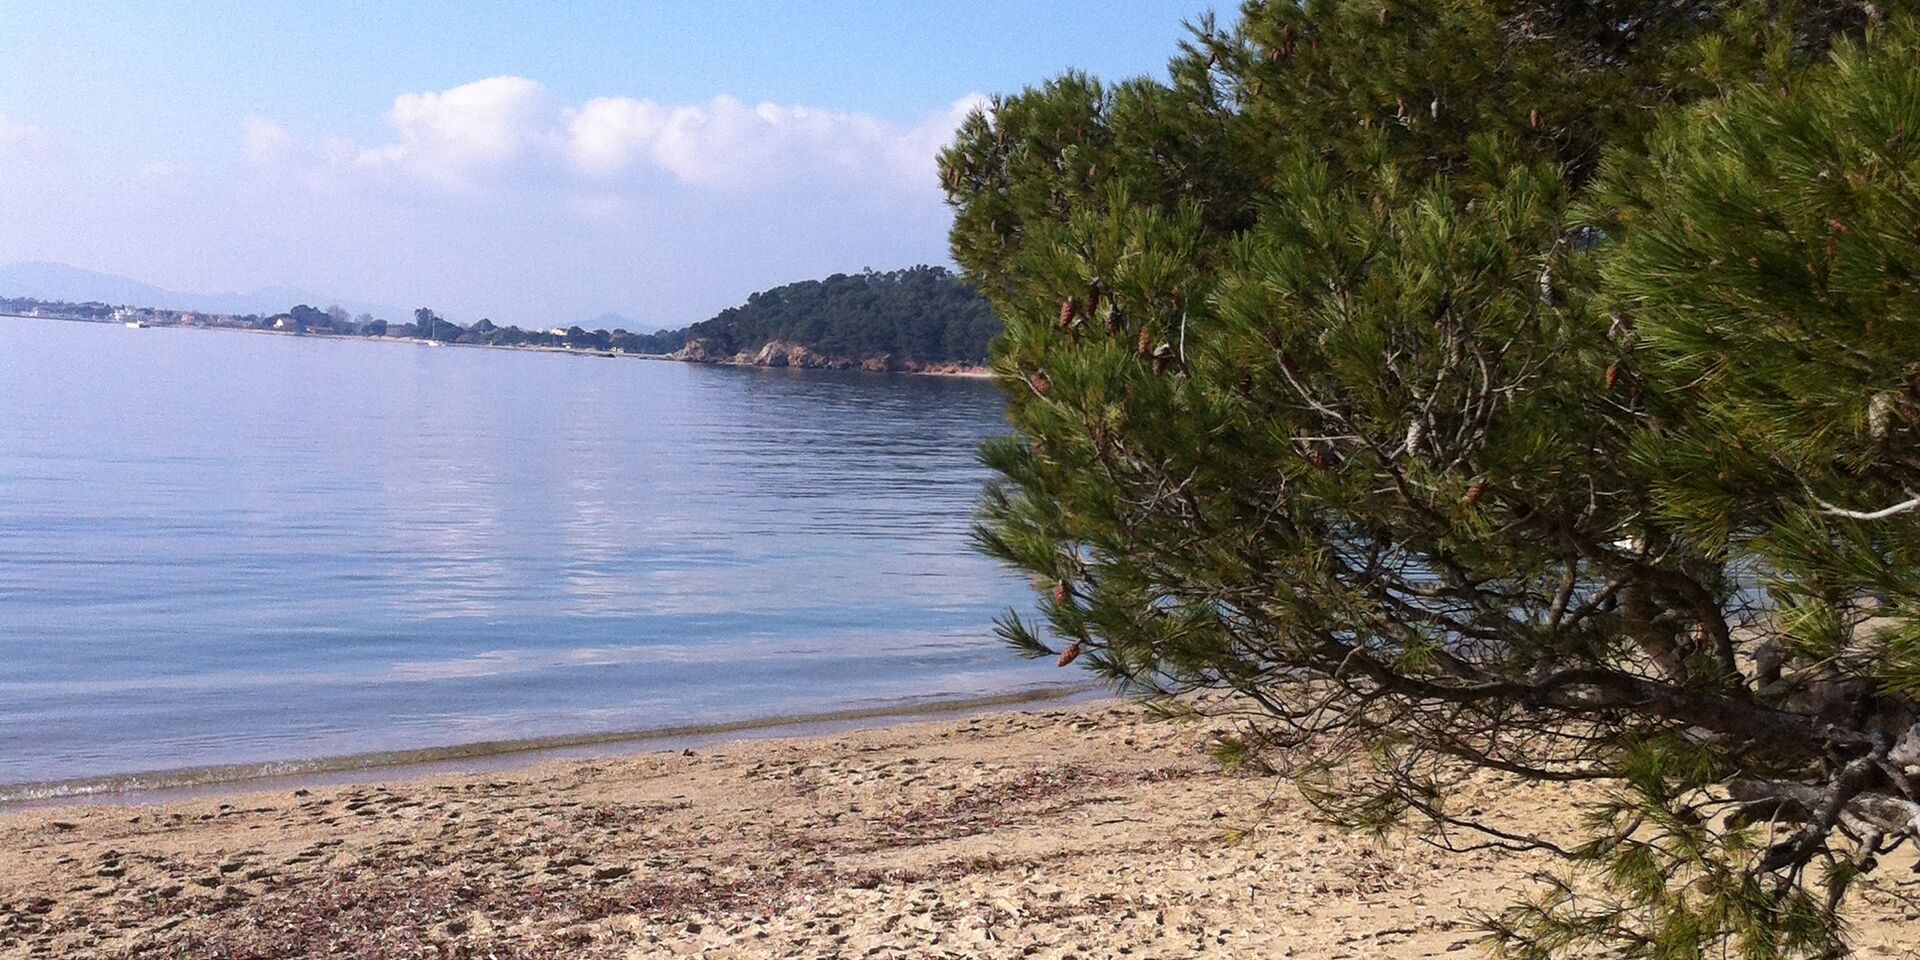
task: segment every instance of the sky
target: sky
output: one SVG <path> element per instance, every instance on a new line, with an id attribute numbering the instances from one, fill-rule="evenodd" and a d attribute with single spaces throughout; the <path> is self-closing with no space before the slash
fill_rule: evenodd
<path id="1" fill-rule="evenodd" d="M 397 307 L 432 306 L 457 319 L 540 325 L 620 312 L 644 330 L 696 322 L 760 289 L 830 273 L 947 262 L 947 213 L 933 159 L 964 115 L 989 94 L 1016 91 L 1073 67 L 1107 79 L 1163 74 L 1189 20 L 1216 5 L 1198 0 L 703 2 L 113 2 L 0 0 L 0 262 L 53 261 L 199 294 L 287 286 Z"/>

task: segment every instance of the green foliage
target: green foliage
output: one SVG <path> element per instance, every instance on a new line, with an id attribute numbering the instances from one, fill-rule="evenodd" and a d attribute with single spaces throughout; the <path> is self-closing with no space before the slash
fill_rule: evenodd
<path id="1" fill-rule="evenodd" d="M 1591 845 L 1561 852 L 1586 867 L 1598 901 L 1566 893 L 1495 924 L 1493 944 L 1513 956 L 1702 956 L 1729 943 L 1753 957 L 1824 956 L 1837 949 L 1837 913 L 1805 885 L 1810 863 L 1842 880 L 1905 827 L 1861 839 L 1860 825 L 1914 800 L 1920 784 L 1898 764 L 1920 761 L 1910 518 L 1846 516 L 1915 496 L 1915 340 L 1905 275 L 1916 241 L 1907 113 L 1919 107 L 1911 26 L 1855 4 L 1732 2 L 1534 5 L 1493 0 L 1249 3 L 1230 30 L 1202 20 L 1169 68 L 1170 82 L 1105 83 L 1076 73 L 992 102 L 941 157 L 954 211 L 953 254 L 1007 325 L 992 358 L 1019 436 L 987 445 L 982 459 L 1001 476 L 980 505 L 979 545 L 1037 581 L 1039 622 L 1008 615 L 1001 635 L 1030 657 L 1067 648 L 1099 674 L 1146 693 L 1225 689 L 1260 717 L 1222 756 L 1291 772 L 1333 821 L 1379 831 L 1412 819 L 1443 844 L 1470 830 L 1501 846 L 1558 850 L 1546 841 L 1449 810 L 1449 786 L 1472 768 L 1612 785 Z M 1751 818 L 1762 807 L 1803 828 L 1766 834 Z"/>
<path id="2" fill-rule="evenodd" d="M 1525 899 L 1489 923 L 1489 945 L 1494 956 L 1524 960 L 1603 954 L 1630 960 L 1678 960 L 1726 954 L 1752 960 L 1798 957 L 1833 957 L 1843 954 L 1842 925 L 1830 902 L 1824 905 L 1801 886 L 1747 869 L 1763 850 L 1765 833 L 1753 825 L 1714 822 L 1715 799 L 1706 789 L 1726 774 L 1720 757 L 1672 736 L 1628 744 L 1619 764 L 1620 782 L 1589 813 L 1588 822 L 1598 837 L 1570 853 L 1569 861 L 1598 878 L 1597 890 L 1566 877 L 1550 876 Z"/>
<path id="3" fill-rule="evenodd" d="M 456 342 L 463 334 L 464 328 L 440 316 L 430 308 L 422 307 L 414 311 L 415 322 L 409 327 L 401 328 L 400 335 L 438 342 Z"/>
<path id="4" fill-rule="evenodd" d="M 1905 23 L 1873 37 L 1870 50 L 1844 45 L 1830 64 L 1786 88 L 1753 86 L 1672 117 L 1658 131 L 1648 152 L 1615 157 L 1595 193 L 1593 219 L 1623 239 L 1605 262 L 1606 297 L 1645 347 L 1645 363 L 1687 417 L 1641 438 L 1636 453 L 1658 473 L 1661 510 L 1675 526 L 1702 540 L 1757 555 L 1771 575 L 1771 594 L 1792 614 L 1789 640 L 1812 655 L 1849 660 L 1848 669 L 1910 694 L 1920 692 L 1910 616 L 1920 602 L 1920 233 L 1920 145 L 1920 43 Z M 1878 635 L 1868 648 L 1848 648 L 1849 620 L 1889 612 L 1908 625 Z"/>
<path id="5" fill-rule="evenodd" d="M 942 267 L 919 266 L 895 271 L 832 275 L 824 280 L 795 283 L 752 294 L 744 305 L 724 310 L 713 318 L 678 331 L 654 335 L 649 345 L 668 353 L 693 340 L 705 340 L 712 351 L 725 354 L 751 352 L 772 341 L 794 343 L 819 353 L 854 359 L 888 355 L 899 361 L 984 363 L 988 344 L 999 328 L 987 302 Z"/>
<path id="6" fill-rule="evenodd" d="M 41 315 L 97 321 L 106 321 L 114 315 L 115 305 L 98 302 L 77 303 L 53 300 L 43 300 L 31 297 L 0 297 L 0 313 L 11 315 Z"/>

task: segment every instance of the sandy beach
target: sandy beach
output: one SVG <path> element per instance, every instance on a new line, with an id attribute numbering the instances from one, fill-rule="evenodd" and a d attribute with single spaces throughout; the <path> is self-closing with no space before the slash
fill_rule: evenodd
<path id="1" fill-rule="evenodd" d="M 752 741 L 600 761 L 556 761 L 504 773 L 400 779 L 382 784 L 258 792 L 159 804 L 0 811 L 0 957 L 414 958 L 885 957 L 1469 957 L 1478 955 L 1474 918 L 1506 903 L 1545 859 L 1492 852 L 1449 856 L 1407 839 L 1376 843 L 1309 823 L 1305 804 L 1283 782 L 1225 774 L 1204 755 L 1205 728 L 1146 721 L 1133 706 L 1105 703 L 894 726 L 810 739 Z M 1886 865 L 1852 902 L 1861 957 L 1911 957 L 1920 921 L 1920 880 L 1906 855 Z M 1556 788 L 1488 777 L 1473 786 L 1469 803 L 1561 830 L 1574 821 Z"/>

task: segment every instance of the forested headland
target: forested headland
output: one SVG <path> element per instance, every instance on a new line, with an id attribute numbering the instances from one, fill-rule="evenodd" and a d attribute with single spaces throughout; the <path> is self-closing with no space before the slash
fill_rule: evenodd
<path id="1" fill-rule="evenodd" d="M 685 359 L 722 360 L 773 365 L 914 368 L 930 365 L 984 365 L 989 344 L 1000 328 L 987 302 L 952 273 L 940 267 L 918 266 L 902 270 L 833 275 L 823 280 L 794 283 L 753 294 L 744 305 L 726 309 L 713 318 L 684 329 L 655 335 L 655 352 L 679 352 Z"/>

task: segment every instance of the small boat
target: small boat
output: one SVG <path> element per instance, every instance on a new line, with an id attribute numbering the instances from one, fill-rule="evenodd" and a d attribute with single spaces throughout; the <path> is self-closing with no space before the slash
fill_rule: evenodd
<path id="1" fill-rule="evenodd" d="M 144 321 L 130 320 L 124 323 L 124 327 L 131 329 L 141 329 L 146 328 L 150 325 Z"/>

